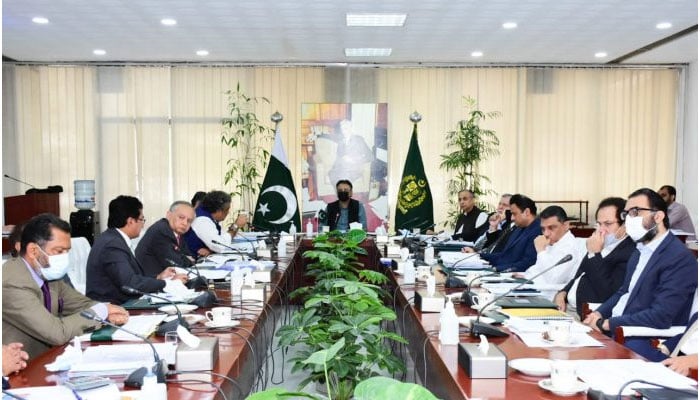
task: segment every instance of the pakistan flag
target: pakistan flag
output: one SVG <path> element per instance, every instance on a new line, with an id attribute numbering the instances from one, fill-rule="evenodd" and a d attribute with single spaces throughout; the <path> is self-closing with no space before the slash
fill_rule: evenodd
<path id="1" fill-rule="evenodd" d="M 253 220 L 253 224 L 257 230 L 268 230 L 273 232 L 288 231 L 293 222 L 298 230 L 302 229 L 298 203 L 291 173 L 288 165 L 288 161 L 283 146 L 279 129 L 275 133 L 275 139 L 270 160 L 257 202 Z"/>
<path id="2" fill-rule="evenodd" d="M 431 192 L 425 172 L 417 138 L 417 123 L 414 123 L 413 131 L 408 151 L 398 192 L 397 204 L 395 216 L 395 230 L 420 228 L 422 232 L 433 226 L 433 205 Z"/>

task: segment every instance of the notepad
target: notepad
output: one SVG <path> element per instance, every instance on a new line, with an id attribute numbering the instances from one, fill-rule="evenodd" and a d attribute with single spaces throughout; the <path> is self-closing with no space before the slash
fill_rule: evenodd
<path id="1" fill-rule="evenodd" d="M 565 313 L 558 310 L 547 308 L 509 308 L 500 310 L 499 312 L 510 317 L 518 317 L 528 319 L 544 319 L 553 320 L 555 319 L 570 320 L 573 318 Z"/>

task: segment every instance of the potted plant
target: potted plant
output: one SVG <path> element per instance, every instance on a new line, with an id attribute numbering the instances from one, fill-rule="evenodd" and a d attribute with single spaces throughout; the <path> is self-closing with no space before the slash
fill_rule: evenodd
<path id="1" fill-rule="evenodd" d="M 387 342 L 407 343 L 402 337 L 383 328 L 383 324 L 396 319 L 395 312 L 384 305 L 384 292 L 381 286 L 389 280 L 386 276 L 376 271 L 358 269 L 356 256 L 365 252 L 359 245 L 366 237 L 362 230 L 354 230 L 345 235 L 336 231 L 317 237 L 314 241 L 314 249 L 304 253 L 305 257 L 316 260 L 308 266 L 307 275 L 314 277 L 316 285 L 298 289 L 292 295 L 305 297 L 304 306 L 293 315 L 290 324 L 281 327 L 277 334 L 283 347 L 294 346 L 298 354 L 289 360 L 293 364 L 292 371 L 306 370 L 309 374 L 299 385 L 301 389 L 310 382 L 325 382 L 333 399 L 350 399 L 357 383 L 376 375 L 378 370 L 393 373 L 405 371 L 403 361 L 393 354 Z M 327 363 L 330 374 L 320 364 L 305 362 L 316 352 L 329 349 L 341 339 L 345 343 Z"/>
<path id="2" fill-rule="evenodd" d="M 456 130 L 450 131 L 446 134 L 448 153 L 441 155 L 442 160 L 439 167 L 450 173 L 454 173 L 448 184 L 449 208 L 448 217 L 450 221 L 456 219 L 459 207 L 455 198 L 458 192 L 463 189 L 471 189 L 477 197 L 494 193 L 494 191 L 487 188 L 490 179 L 479 172 L 479 164 L 486 159 L 499 154 L 498 147 L 500 143 L 498 138 L 493 130 L 481 128 L 481 123 L 487 120 L 499 117 L 500 113 L 496 111 L 486 112 L 479 110 L 476 100 L 470 97 L 463 97 L 468 118 L 458 121 Z M 491 205 L 479 202 L 478 207 L 484 210 L 491 209 Z"/>
<path id="3" fill-rule="evenodd" d="M 376 376 L 360 381 L 354 389 L 353 396 L 354 400 L 438 400 L 435 396 L 422 386 L 412 383 L 406 383 L 387 377 Z M 315 365 L 323 368 L 326 384 L 330 386 L 331 378 L 329 371 L 330 363 L 338 354 L 345 345 L 345 339 L 341 338 L 328 349 L 320 350 L 310 355 L 303 363 L 309 365 Z M 316 400 L 324 400 L 319 396 L 302 392 L 294 392 L 279 388 L 271 388 L 251 395 L 246 400 L 269 400 L 302 398 Z M 326 399 L 332 400 L 330 387 Z"/>
<path id="4" fill-rule="evenodd" d="M 246 210 L 252 210 L 255 205 L 256 195 L 260 187 L 259 179 L 264 173 L 269 155 L 267 145 L 274 137 L 274 130 L 266 126 L 262 125 L 255 112 L 255 107 L 259 102 L 270 103 L 266 97 L 252 97 L 245 94 L 238 82 L 235 90 L 229 90 L 223 93 L 227 96 L 228 108 L 228 116 L 220 120 L 223 128 L 220 142 L 233 150 L 230 157 L 227 161 L 227 169 L 224 176 L 224 182 L 227 186 L 230 182 L 233 188 L 231 195 L 240 199 L 240 208 Z"/>

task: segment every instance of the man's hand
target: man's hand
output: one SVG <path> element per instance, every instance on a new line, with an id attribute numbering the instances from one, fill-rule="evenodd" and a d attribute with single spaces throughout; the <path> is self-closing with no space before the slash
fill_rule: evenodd
<path id="1" fill-rule="evenodd" d="M 177 275 L 177 270 L 173 267 L 166 267 L 161 273 L 157 275 L 157 279 L 165 280 L 174 279 Z"/>
<path id="2" fill-rule="evenodd" d="M 543 235 L 538 235 L 534 240 L 534 245 L 538 253 L 544 251 L 546 247 L 549 243 L 549 240 Z"/>
<path id="3" fill-rule="evenodd" d="M 688 376 L 691 368 L 694 369 L 698 369 L 698 354 L 688 355 L 668 358 L 668 359 L 662 361 L 662 364 L 668 366 L 672 370 L 676 372 L 685 376 Z"/>
<path id="4" fill-rule="evenodd" d="M 119 325 L 123 325 L 127 322 L 129 318 L 129 314 L 127 310 L 120 306 L 115 305 L 107 303 L 106 304 L 108 312 L 107 320 L 114 324 Z"/>
<path id="5" fill-rule="evenodd" d="M 22 343 L 15 342 L 2 346 L 2 372 L 3 376 L 8 376 L 26 367 L 28 358 L 29 358 L 28 353 L 22 350 L 23 346 Z"/>
<path id="6" fill-rule="evenodd" d="M 559 311 L 566 312 L 567 306 L 566 307 L 566 302 L 567 292 L 561 291 L 554 296 L 553 302 L 556 304 Z"/>
<path id="7" fill-rule="evenodd" d="M 211 253 L 211 252 L 208 248 L 202 247 L 197 252 L 197 254 L 201 257 L 206 257 L 210 255 Z"/>
<path id="8" fill-rule="evenodd" d="M 180 280 L 183 284 L 187 283 L 189 280 L 189 278 L 187 274 L 176 274 L 172 279 L 176 280 Z"/>
<path id="9" fill-rule="evenodd" d="M 589 314 L 582 322 L 584 324 L 599 332 L 601 332 L 599 328 L 597 327 L 596 323 L 600 318 L 601 320 L 602 316 L 599 312 L 595 311 Z M 605 324 L 607 324 L 607 321 L 605 321 L 604 326 L 605 329 Z"/>
<path id="10" fill-rule="evenodd" d="M 596 230 L 586 241 L 586 246 L 589 253 L 600 253 L 604 246 L 604 236 L 603 232 Z"/>
<path id="11" fill-rule="evenodd" d="M 503 214 L 495 213 L 489 217 L 489 227 L 488 231 L 491 232 L 495 232 L 498 228 L 498 226 L 503 219 L 505 218 Z"/>

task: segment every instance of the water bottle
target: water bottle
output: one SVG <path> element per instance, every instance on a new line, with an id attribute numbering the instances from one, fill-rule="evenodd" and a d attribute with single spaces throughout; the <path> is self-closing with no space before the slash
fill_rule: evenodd
<path id="1" fill-rule="evenodd" d="M 308 237 L 312 237 L 313 235 L 313 224 L 310 218 L 307 222 L 306 227 L 306 236 Z"/>
<path id="2" fill-rule="evenodd" d="M 445 305 L 440 317 L 440 325 L 439 339 L 442 345 L 455 345 L 459 343 L 459 322 L 452 302 L 448 300 Z"/>
<path id="3" fill-rule="evenodd" d="M 295 223 L 292 223 L 289 230 L 290 235 L 295 236 L 297 232 L 297 229 Z"/>
<path id="4" fill-rule="evenodd" d="M 405 262 L 404 271 L 404 284 L 415 284 L 416 278 L 416 273 L 413 261 L 409 260 Z"/>

